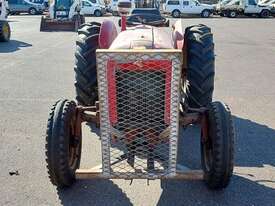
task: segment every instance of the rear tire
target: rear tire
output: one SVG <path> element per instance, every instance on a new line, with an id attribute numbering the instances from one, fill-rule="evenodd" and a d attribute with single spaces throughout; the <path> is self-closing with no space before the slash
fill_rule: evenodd
<path id="1" fill-rule="evenodd" d="M 228 11 L 228 17 L 232 18 L 236 18 L 238 14 L 237 13 L 236 11 Z"/>
<path id="2" fill-rule="evenodd" d="M 227 105 L 220 102 L 213 102 L 208 105 L 208 110 L 206 115 L 207 123 L 208 132 L 206 141 L 201 140 L 201 156 L 202 166 L 204 173 L 204 179 L 207 185 L 211 189 L 221 189 L 226 187 L 229 183 L 233 172 L 234 150 L 234 131 L 232 118 L 231 113 Z"/>
<path id="3" fill-rule="evenodd" d="M 10 39 L 11 34 L 11 30 L 8 22 L 6 21 L 0 21 L 0 42 L 8 42 Z"/>
<path id="4" fill-rule="evenodd" d="M 79 104 L 88 106 L 89 105 L 94 105 L 96 100 L 98 99 L 97 82 L 96 59 L 96 50 L 98 47 L 98 41 L 100 29 L 100 24 L 95 22 L 87 23 L 81 26 L 78 32 L 78 37 L 76 42 L 75 63 L 75 68 L 74 66 L 75 73 L 75 77 L 76 99 Z"/>
<path id="5" fill-rule="evenodd" d="M 53 184 L 59 187 L 63 187 L 72 185 L 75 180 L 75 171 L 79 168 L 81 156 L 81 137 L 75 137 L 74 134 L 75 113 L 76 105 L 74 101 L 60 100 L 53 107 L 50 114 L 48 121 L 46 139 L 46 161 L 48 170 L 49 178 Z"/>
<path id="6" fill-rule="evenodd" d="M 186 42 L 187 62 L 187 78 L 189 86 L 188 85 L 187 93 L 186 102 L 189 107 L 193 108 L 197 108 L 207 106 L 212 100 L 213 93 L 214 89 L 215 61 L 214 50 L 213 36 L 211 32 L 210 28 L 201 24 L 192 26 L 186 28 L 184 38 Z"/>
<path id="7" fill-rule="evenodd" d="M 270 15 L 270 11 L 265 9 L 261 11 L 260 16 L 262 18 L 268 18 Z"/>

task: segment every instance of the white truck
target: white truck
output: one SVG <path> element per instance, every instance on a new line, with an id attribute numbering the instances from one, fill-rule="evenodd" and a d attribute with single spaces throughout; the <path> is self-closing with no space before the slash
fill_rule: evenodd
<path id="1" fill-rule="evenodd" d="M 105 6 L 104 1 L 100 0 L 82 0 L 81 12 L 85 15 L 93 15 L 97 17 L 104 15 L 106 13 L 106 9 Z"/>
<path id="2" fill-rule="evenodd" d="M 259 4 L 254 0 L 232 0 L 232 1 L 225 5 L 221 7 L 220 12 L 220 13 L 222 16 L 226 16 L 232 18 L 234 18 L 238 16 L 239 15 L 244 15 L 249 16 L 256 15 L 260 17 L 265 18 L 269 17 L 271 13 L 271 8 L 268 6 Z"/>
<path id="3" fill-rule="evenodd" d="M 174 18 L 178 18 L 182 16 L 180 15 L 199 15 L 202 17 L 206 18 L 210 16 L 214 11 L 214 5 L 203 4 L 199 2 L 196 0 L 166 0 L 166 2 L 167 3 L 163 4 L 163 9 L 164 13 L 168 13 L 172 15 Z"/>

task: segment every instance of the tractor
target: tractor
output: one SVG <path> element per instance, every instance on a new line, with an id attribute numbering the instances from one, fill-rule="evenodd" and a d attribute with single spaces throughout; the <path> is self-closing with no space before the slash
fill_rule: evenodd
<path id="1" fill-rule="evenodd" d="M 84 24 L 80 26 L 76 43 L 75 62 L 75 77 L 76 101 L 64 99 L 56 102 L 51 109 L 47 125 L 46 140 L 46 160 L 50 181 L 59 188 L 71 186 L 76 179 L 89 179 L 93 178 L 130 180 L 137 179 L 153 180 L 158 179 L 198 180 L 203 180 L 210 189 L 218 190 L 226 187 L 229 183 L 233 172 L 234 142 L 234 132 L 232 118 L 229 107 L 222 102 L 212 101 L 214 86 L 214 49 L 213 36 L 210 28 L 202 24 L 190 26 L 184 29 L 180 20 L 173 25 L 170 33 L 164 30 L 169 28 L 147 26 L 144 22 L 132 27 L 126 27 L 126 16 L 130 13 L 131 4 L 130 0 L 119 0 L 118 7 L 121 18 L 121 32 L 118 32 L 115 25 L 112 21 L 106 20 L 101 23 L 93 22 Z M 201 170 L 195 170 L 178 163 L 178 157 L 179 130 L 186 128 L 190 125 L 198 125 L 201 129 L 200 143 L 201 147 Z M 89 168 L 80 168 L 82 137 L 82 127 L 83 123 L 91 123 L 100 128 L 100 133 L 102 164 Z"/>
<path id="2" fill-rule="evenodd" d="M 49 8 L 49 14 L 41 17 L 40 30 L 41 31 L 77 31 L 80 25 L 84 23 L 85 22 L 85 18 L 83 14 L 81 12 L 82 1 L 80 0 L 53 0 Z"/>
<path id="3" fill-rule="evenodd" d="M 8 13 L 7 12 L 8 6 L 8 2 L 5 0 L 0 0 L 0 42 L 6 42 L 10 40 L 11 32 L 11 30 L 9 24 L 7 20 Z"/>

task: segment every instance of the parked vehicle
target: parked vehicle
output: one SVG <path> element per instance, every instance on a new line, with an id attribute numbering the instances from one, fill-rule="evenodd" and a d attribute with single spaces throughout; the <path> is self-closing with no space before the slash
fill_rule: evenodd
<path id="1" fill-rule="evenodd" d="M 232 1 L 233 0 L 223 0 L 219 1 L 217 4 L 214 4 L 214 13 L 216 14 L 220 14 L 220 11 L 222 7 Z"/>
<path id="2" fill-rule="evenodd" d="M 239 15 L 244 15 L 249 16 L 256 15 L 263 18 L 269 17 L 271 13 L 271 10 L 269 6 L 261 5 L 262 4 L 257 4 L 255 0 L 234 0 L 229 3 L 225 5 L 221 8 L 220 13 L 222 16 L 226 16 L 232 18 L 234 18 L 238 16 Z"/>
<path id="3" fill-rule="evenodd" d="M 119 16 L 117 5 L 118 4 L 118 0 L 112 0 L 110 4 L 110 7 L 109 7 L 111 11 L 113 16 Z M 135 7 L 135 0 L 130 0 L 131 2 L 131 8 L 134 9 Z"/>
<path id="4" fill-rule="evenodd" d="M 214 11 L 214 7 L 213 5 L 203 4 L 199 2 L 196 0 L 167 0 L 165 4 L 163 5 L 163 9 L 164 13 L 168 13 L 170 14 L 175 18 L 179 18 L 182 14 L 191 15 L 202 15 L 200 16 L 205 18 L 209 17 Z"/>
<path id="5" fill-rule="evenodd" d="M 106 12 L 106 10 L 104 2 L 99 0 L 82 0 L 82 4 L 81 11 L 84 15 L 93 15 L 97 17 L 104 15 Z"/>
<path id="6" fill-rule="evenodd" d="M 43 4 L 39 3 L 35 3 L 25 0 L 9 0 L 9 13 L 12 14 L 28 13 L 32 15 L 41 14 L 42 14 L 45 8 Z"/>

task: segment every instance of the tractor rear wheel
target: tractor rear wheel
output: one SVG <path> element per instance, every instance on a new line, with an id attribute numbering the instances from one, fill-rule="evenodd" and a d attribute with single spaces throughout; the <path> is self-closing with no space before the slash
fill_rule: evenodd
<path id="1" fill-rule="evenodd" d="M 74 127 L 75 119 L 75 113 L 76 105 L 74 101 L 60 100 L 54 105 L 52 109 L 48 120 L 46 138 L 46 160 L 48 171 L 49 177 L 52 183 L 57 186 L 60 187 L 70 186 L 74 182 L 75 178 L 75 171 L 79 168 L 81 155 L 81 137 L 76 137 L 74 133 L 75 129 Z"/>
<path id="2" fill-rule="evenodd" d="M 204 173 L 204 179 L 207 185 L 211 189 L 220 189 L 224 188 L 229 184 L 233 171 L 234 147 L 234 134 L 233 123 L 231 114 L 230 110 L 227 105 L 220 102 L 213 102 L 208 105 L 208 110 L 206 114 L 206 123 L 202 126 L 207 128 L 206 130 L 202 129 L 202 133 L 207 137 L 202 137 L 201 142 L 201 156 L 202 166 Z"/>
<path id="3" fill-rule="evenodd" d="M 10 28 L 9 23 L 6 21 L 0 21 L 0 42 L 6 42 L 10 40 L 11 31 Z"/>
<path id="4" fill-rule="evenodd" d="M 201 24 L 192 26 L 186 28 L 185 32 L 185 36 L 187 57 L 187 78 L 189 85 L 187 89 L 187 93 L 186 102 L 189 107 L 193 108 L 197 108 L 207 106 L 212 100 L 213 93 L 214 89 L 215 61 L 214 50 L 213 36 L 211 32 L 210 28 Z"/>
<path id="5" fill-rule="evenodd" d="M 95 22 L 87 23 L 82 25 L 78 31 L 78 37 L 76 42 L 75 63 L 75 68 L 74 66 L 75 73 L 75 77 L 76 99 L 79 104 L 87 106 L 94 105 L 96 100 L 98 99 L 97 84 L 96 58 L 96 50 L 98 47 L 98 41 L 100 29 L 100 24 Z"/>

